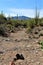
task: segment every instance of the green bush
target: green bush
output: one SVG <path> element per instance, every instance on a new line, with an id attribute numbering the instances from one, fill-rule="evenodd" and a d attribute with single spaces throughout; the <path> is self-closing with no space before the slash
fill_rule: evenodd
<path id="1" fill-rule="evenodd" d="M 1 25 L 0 28 L 0 35 L 6 37 L 10 36 L 9 35 L 9 32 L 7 28 L 3 25 Z"/>
<path id="2" fill-rule="evenodd" d="M 40 26 L 43 26 L 43 20 L 41 21 L 40 22 Z"/>
<path id="3" fill-rule="evenodd" d="M 30 21 L 29 24 L 30 27 L 33 28 L 35 27 L 35 22 L 34 21 Z"/>
<path id="4" fill-rule="evenodd" d="M 5 24 L 7 20 L 7 19 L 4 15 L 0 14 L 0 24 Z"/>
<path id="5" fill-rule="evenodd" d="M 41 49 L 43 49 L 43 41 L 40 41 L 39 44 L 41 45 Z"/>

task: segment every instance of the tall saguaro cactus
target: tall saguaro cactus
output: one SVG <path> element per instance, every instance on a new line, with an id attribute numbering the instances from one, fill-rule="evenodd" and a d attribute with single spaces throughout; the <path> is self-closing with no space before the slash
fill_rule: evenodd
<path id="1" fill-rule="evenodd" d="M 37 6 L 37 1 L 36 3 L 35 14 L 35 22 L 37 26 L 39 23 L 39 14 L 40 14 L 38 9 Z"/>

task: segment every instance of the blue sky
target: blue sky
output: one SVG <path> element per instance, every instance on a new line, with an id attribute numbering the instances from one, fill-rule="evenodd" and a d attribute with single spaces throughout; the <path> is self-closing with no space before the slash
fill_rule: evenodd
<path id="1" fill-rule="evenodd" d="M 22 15 L 30 17 L 34 17 L 35 13 L 35 8 L 37 4 L 37 8 L 38 8 L 40 13 L 40 17 L 42 17 L 43 15 L 43 0 L 0 0 L 0 13 L 2 10 L 4 14 L 5 13 L 6 16 L 10 15 L 11 16 L 16 16 L 18 14 L 20 16 L 24 16 Z"/>

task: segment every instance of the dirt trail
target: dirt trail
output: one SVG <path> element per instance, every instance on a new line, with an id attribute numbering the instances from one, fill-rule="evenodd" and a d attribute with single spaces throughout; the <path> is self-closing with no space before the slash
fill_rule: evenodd
<path id="1" fill-rule="evenodd" d="M 11 33 L 11 36 L 7 38 L 1 37 L 0 38 L 0 65 L 10 65 L 10 63 L 13 59 L 17 53 L 22 54 L 23 54 L 23 55 L 25 59 L 25 60 L 20 61 L 22 60 L 17 60 L 15 63 L 15 65 L 43 65 L 43 52 L 37 42 L 39 40 L 37 39 L 31 39 L 27 36 L 29 35 L 24 32 L 27 30 L 24 29 L 15 33 Z"/>

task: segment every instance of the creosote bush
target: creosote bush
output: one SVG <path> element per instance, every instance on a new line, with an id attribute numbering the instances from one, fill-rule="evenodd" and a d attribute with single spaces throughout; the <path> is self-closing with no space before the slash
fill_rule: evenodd
<path id="1" fill-rule="evenodd" d="M 0 28 L 0 35 L 6 37 L 10 36 L 9 35 L 9 33 L 8 28 L 7 28 L 3 25 L 1 25 Z"/>

